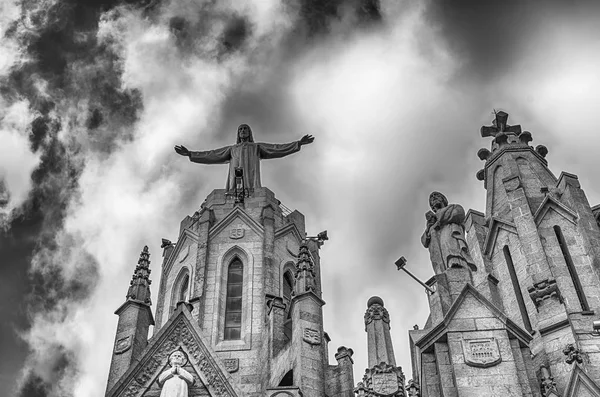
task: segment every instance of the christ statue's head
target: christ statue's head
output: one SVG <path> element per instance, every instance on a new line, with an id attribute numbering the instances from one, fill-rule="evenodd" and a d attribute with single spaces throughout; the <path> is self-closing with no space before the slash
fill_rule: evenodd
<path id="1" fill-rule="evenodd" d="M 433 211 L 436 212 L 441 209 L 447 206 L 448 204 L 447 198 L 441 193 L 435 191 L 430 194 L 429 201 L 430 206 Z"/>
<path id="2" fill-rule="evenodd" d="M 237 143 L 246 142 L 254 142 L 253 138 L 252 131 L 249 125 L 245 124 L 241 124 L 238 128 L 237 135 Z"/>
<path id="3" fill-rule="evenodd" d="M 180 349 L 176 350 L 169 355 L 169 363 L 172 367 L 176 366 L 183 367 L 187 362 L 187 357 L 185 353 L 179 348 Z"/>

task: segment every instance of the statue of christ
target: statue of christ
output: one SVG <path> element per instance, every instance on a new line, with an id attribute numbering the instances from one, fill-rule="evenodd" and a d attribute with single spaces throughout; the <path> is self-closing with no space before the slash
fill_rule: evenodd
<path id="1" fill-rule="evenodd" d="M 305 135 L 299 141 L 283 144 L 259 143 L 255 143 L 252 135 L 252 131 L 249 125 L 243 124 L 238 127 L 236 144 L 217 149 L 204 151 L 190 151 L 184 146 L 175 146 L 175 151 L 180 155 L 189 157 L 190 161 L 197 163 L 208 164 L 222 164 L 229 163 L 229 173 L 226 188 L 229 192 L 235 189 L 235 170 L 239 168 L 243 170 L 244 186 L 250 190 L 261 186 L 260 177 L 260 160 L 267 159 L 281 158 L 299 151 L 302 145 L 306 145 L 312 143 L 315 139 L 310 135 Z"/>

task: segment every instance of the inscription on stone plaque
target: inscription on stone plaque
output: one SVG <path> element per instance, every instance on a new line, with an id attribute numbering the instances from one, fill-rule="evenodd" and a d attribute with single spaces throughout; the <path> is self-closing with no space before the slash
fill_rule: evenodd
<path id="1" fill-rule="evenodd" d="M 244 237 L 245 231 L 245 230 L 242 225 L 237 225 L 230 230 L 230 238 L 233 239 L 239 239 Z"/>
<path id="2" fill-rule="evenodd" d="M 239 367 L 239 359 L 235 358 L 233 359 L 224 359 L 223 361 L 224 365 L 228 372 L 232 373 L 238 371 Z"/>
<path id="3" fill-rule="evenodd" d="M 321 337 L 319 332 L 320 331 L 309 328 L 304 328 L 303 333 L 303 340 L 308 343 L 312 345 L 317 345 L 321 344 Z"/>
<path id="4" fill-rule="evenodd" d="M 492 337 L 490 338 L 483 338 L 468 340 L 463 340 L 463 350 L 466 364 L 475 367 L 490 367 L 496 365 L 501 362 L 501 358 L 497 340 Z"/>
<path id="5" fill-rule="evenodd" d="M 131 346 L 132 336 L 130 335 L 123 338 L 121 338 L 116 341 L 115 348 L 115 354 L 119 354 L 123 353 L 128 350 Z"/>
<path id="6" fill-rule="evenodd" d="M 389 372 L 387 373 L 375 373 L 372 377 L 373 391 L 382 395 L 389 395 L 394 393 L 398 391 L 399 387 L 397 373 Z"/>

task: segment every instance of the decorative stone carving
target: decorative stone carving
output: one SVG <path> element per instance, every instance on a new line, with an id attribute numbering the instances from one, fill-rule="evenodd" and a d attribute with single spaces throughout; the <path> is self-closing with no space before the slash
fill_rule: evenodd
<path id="1" fill-rule="evenodd" d="M 452 267 L 461 267 L 476 271 L 476 266 L 470 255 L 467 243 L 465 237 L 465 232 L 463 224 L 465 220 L 465 212 L 463 207 L 457 204 L 449 204 L 445 196 L 438 192 L 432 192 L 429 198 L 429 203 L 432 211 L 428 211 L 425 215 L 426 219 L 426 229 L 422 236 L 421 240 L 424 247 L 429 249 L 431 261 L 433 265 L 435 273 L 439 274 Z"/>
<path id="2" fill-rule="evenodd" d="M 121 338 L 116 341 L 115 346 L 114 353 L 117 354 L 121 354 L 127 351 L 131 347 L 132 343 L 132 335 L 128 335 L 128 336 Z"/>
<path id="3" fill-rule="evenodd" d="M 367 369 L 361 383 L 360 381 L 354 391 L 358 397 L 376 397 L 380 396 L 393 397 L 405 397 L 404 384 L 404 376 L 400 367 L 396 367 L 382 362 L 370 369 Z"/>
<path id="4" fill-rule="evenodd" d="M 411 379 L 408 382 L 406 389 L 408 397 L 419 397 L 421 396 L 420 392 L 420 388 L 418 383 Z"/>
<path id="5" fill-rule="evenodd" d="M 243 238 L 245 234 L 245 230 L 242 225 L 237 225 L 237 226 L 231 229 L 229 235 L 230 238 L 233 239 L 239 239 Z"/>
<path id="6" fill-rule="evenodd" d="M 583 361 L 582 355 L 579 349 L 573 344 L 568 344 L 563 350 L 563 354 L 567 356 L 565 360 L 568 364 L 572 364 L 573 362 L 577 362 L 577 363 L 582 365 Z"/>
<path id="7" fill-rule="evenodd" d="M 161 392 L 160 397 L 189 397 L 188 389 L 188 385 L 191 386 L 194 382 L 194 377 L 187 371 L 183 367 L 187 364 L 188 359 L 184 351 L 180 347 L 170 354 L 168 360 L 170 368 L 161 373 L 158 378 L 158 383 L 161 388 Z"/>
<path id="8" fill-rule="evenodd" d="M 124 391 L 122 395 L 126 397 L 135 397 L 139 396 L 141 391 L 147 388 L 152 379 L 156 379 L 159 370 L 164 364 L 166 358 L 175 350 L 181 348 L 187 355 L 192 367 L 206 379 L 206 386 L 209 386 L 214 397 L 235 397 L 236 395 L 224 376 L 219 370 L 214 358 L 212 358 L 206 349 L 193 333 L 182 318 L 176 323 L 171 326 L 171 330 L 154 350 L 149 353 L 151 357 L 134 373 L 124 386 Z"/>
<path id="9" fill-rule="evenodd" d="M 192 162 L 204 164 L 224 164 L 229 163 L 229 173 L 226 185 L 226 191 L 236 191 L 236 170 L 242 169 L 243 188 L 251 190 L 255 188 L 261 187 L 260 176 L 260 160 L 265 159 L 280 158 L 300 151 L 301 146 L 312 143 L 314 139 L 311 135 L 305 135 L 298 141 L 285 144 L 255 143 L 250 126 L 246 124 L 242 124 L 238 127 L 237 134 L 237 140 L 236 144 L 213 150 L 203 151 L 190 151 L 184 146 L 175 146 L 175 150 L 178 154 L 188 157 Z"/>
<path id="10" fill-rule="evenodd" d="M 528 288 L 528 292 L 537 309 L 541 305 L 544 300 L 554 297 L 561 303 L 564 302 L 555 279 L 546 279 L 539 282 Z"/>
<path id="11" fill-rule="evenodd" d="M 321 343 L 321 336 L 319 331 L 309 328 L 304 328 L 303 331 L 303 340 L 308 343 L 312 345 L 320 345 Z"/>
<path id="12" fill-rule="evenodd" d="M 541 370 L 541 379 L 540 388 L 542 397 L 548 397 L 559 396 L 558 391 L 556 388 L 556 383 L 553 378 L 550 374 L 548 368 L 542 365 Z"/>
<path id="13" fill-rule="evenodd" d="M 225 359 L 224 358 L 223 363 L 228 372 L 233 373 L 239 370 L 239 359 L 235 358 L 232 359 Z"/>
<path id="14" fill-rule="evenodd" d="M 497 365 L 501 362 L 501 357 L 497 341 L 494 337 L 489 338 L 481 338 L 462 341 L 463 347 L 463 351 L 465 362 L 469 366 L 485 368 Z"/>
<path id="15" fill-rule="evenodd" d="M 389 325 L 390 320 L 388 311 L 382 304 L 376 303 L 371 303 L 368 307 L 367 311 L 365 313 L 364 317 L 365 327 L 373 321 L 376 320 L 381 320 Z"/>

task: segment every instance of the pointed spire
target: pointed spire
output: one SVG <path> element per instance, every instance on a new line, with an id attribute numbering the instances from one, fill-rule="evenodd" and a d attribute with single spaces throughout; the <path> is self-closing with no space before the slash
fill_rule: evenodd
<path id="1" fill-rule="evenodd" d="M 150 264 L 148 247 L 144 246 L 136 267 L 126 296 L 127 300 L 135 300 L 149 305 L 151 304 L 150 293 L 150 287 L 151 281 L 149 278 L 151 271 L 149 268 L 149 264 Z"/>
<path id="2" fill-rule="evenodd" d="M 314 267 L 309 249 L 307 240 L 303 240 L 300 246 L 298 256 L 296 267 L 294 294 L 298 295 L 308 291 L 314 291 L 315 287 L 315 276 Z"/>

